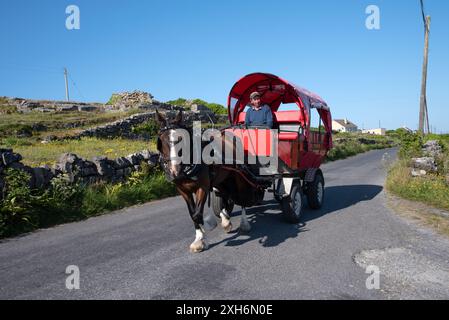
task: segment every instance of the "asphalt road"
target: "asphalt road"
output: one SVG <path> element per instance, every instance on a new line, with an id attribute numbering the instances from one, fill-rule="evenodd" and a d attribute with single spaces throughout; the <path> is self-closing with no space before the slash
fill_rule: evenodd
<path id="1" fill-rule="evenodd" d="M 386 196 L 383 190 L 386 173 L 383 159 L 386 152 L 393 158 L 396 150 L 370 152 L 322 166 L 326 182 L 325 204 L 320 211 L 305 210 L 302 225 L 292 225 L 284 222 L 276 203 L 267 196 L 264 205 L 248 210 L 252 231 L 248 234 L 232 233 L 227 235 L 219 227 L 208 234 L 209 250 L 199 254 L 191 254 L 188 249 L 194 238 L 194 231 L 183 200 L 177 197 L 138 206 L 81 222 L 64 225 L 0 242 L 0 299 L 334 299 L 449 298 L 449 242 L 430 231 L 422 229 L 394 214 L 386 205 Z M 80 271 L 80 290 L 66 289 L 66 268 L 70 265 L 77 265 Z M 369 276 L 366 272 L 367 265 L 375 265 L 380 272 L 379 289 L 367 289 L 366 281 Z M 236 208 L 232 219 L 235 229 L 239 222 L 239 208 Z"/>

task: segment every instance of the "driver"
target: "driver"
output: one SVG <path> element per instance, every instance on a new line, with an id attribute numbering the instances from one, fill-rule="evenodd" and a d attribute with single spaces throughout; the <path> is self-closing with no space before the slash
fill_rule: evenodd
<path id="1" fill-rule="evenodd" d="M 271 108 L 266 104 L 261 105 L 261 97 L 259 92 L 253 92 L 250 96 L 250 109 L 246 112 L 245 123 L 247 127 L 256 126 L 261 126 L 266 127 L 270 129 L 273 127 L 273 117 L 271 112 Z"/>

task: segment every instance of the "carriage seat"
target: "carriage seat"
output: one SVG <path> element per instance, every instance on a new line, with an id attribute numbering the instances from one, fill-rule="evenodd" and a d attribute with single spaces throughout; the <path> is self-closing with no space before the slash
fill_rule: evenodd
<path id="1" fill-rule="evenodd" d="M 300 124 L 302 119 L 302 115 L 301 111 L 279 111 L 273 113 L 274 117 L 273 118 L 275 124 Z M 241 112 L 239 115 L 238 119 L 238 123 L 240 124 L 244 124 L 245 122 L 246 112 Z"/>
<path id="2" fill-rule="evenodd" d="M 300 124 L 302 119 L 302 115 L 301 111 L 292 111 L 283 111 L 273 112 L 274 128 L 279 128 L 279 140 L 284 141 L 294 141 L 298 139 L 300 132 Z M 239 113 L 238 124 L 244 124 L 245 122 L 246 112 Z"/>

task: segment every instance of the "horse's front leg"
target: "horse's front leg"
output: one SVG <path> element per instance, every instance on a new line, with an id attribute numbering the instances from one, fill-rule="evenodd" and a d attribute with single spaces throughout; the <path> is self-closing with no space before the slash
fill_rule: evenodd
<path id="1" fill-rule="evenodd" d="M 191 244 L 190 248 L 191 252 L 197 253 L 202 251 L 207 250 L 208 246 L 206 239 L 205 232 L 203 227 L 204 223 L 203 216 L 204 208 L 207 198 L 207 190 L 204 188 L 199 188 L 196 193 L 196 199 L 195 208 L 194 212 L 192 216 L 192 221 L 193 219 L 195 225 L 196 233 L 195 241 Z"/>
<path id="2" fill-rule="evenodd" d="M 190 216 L 193 221 L 195 228 L 195 239 L 190 246 L 190 251 L 194 253 L 201 252 L 207 248 L 207 244 L 205 241 L 205 235 L 204 230 L 202 227 L 202 214 L 200 220 L 196 214 L 197 208 L 192 193 L 185 191 L 181 189 L 177 189 L 186 202 L 189 212 Z"/>

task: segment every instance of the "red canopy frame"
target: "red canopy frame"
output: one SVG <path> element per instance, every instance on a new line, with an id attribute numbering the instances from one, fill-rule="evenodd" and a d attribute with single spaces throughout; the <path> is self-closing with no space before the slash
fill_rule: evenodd
<path id="1" fill-rule="evenodd" d="M 239 114 L 244 111 L 250 100 L 250 94 L 256 91 L 261 94 L 262 103 L 267 104 L 271 107 L 272 112 L 276 112 L 279 108 L 281 104 L 296 103 L 301 111 L 304 121 L 301 125 L 305 128 L 306 134 L 308 137 L 310 126 L 310 109 L 316 108 L 323 122 L 328 138 L 326 145 L 329 150 L 332 146 L 332 120 L 330 110 L 326 102 L 319 96 L 305 89 L 272 74 L 264 73 L 253 73 L 243 77 L 235 83 L 230 92 L 228 99 L 228 116 L 231 124 L 236 125 L 238 121 Z"/>

